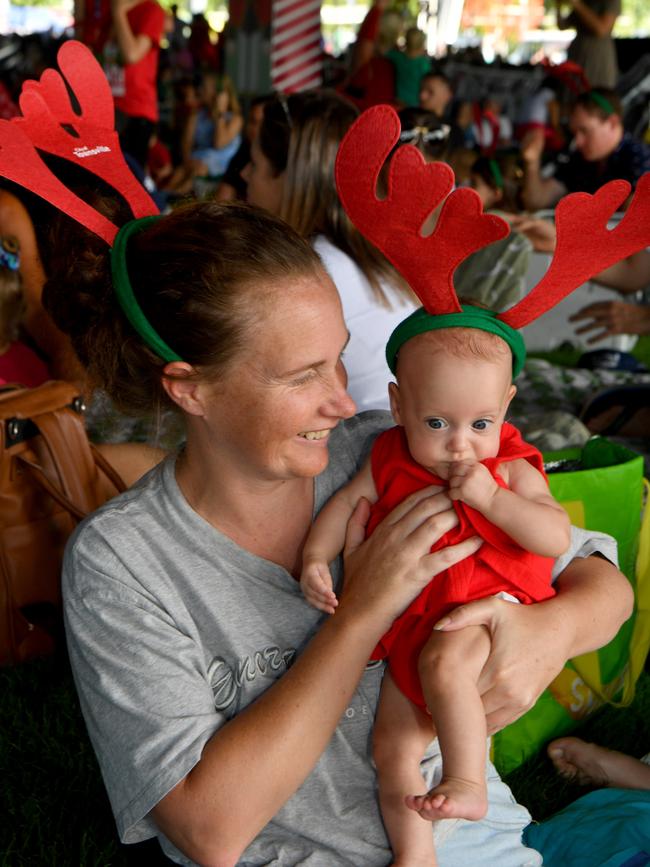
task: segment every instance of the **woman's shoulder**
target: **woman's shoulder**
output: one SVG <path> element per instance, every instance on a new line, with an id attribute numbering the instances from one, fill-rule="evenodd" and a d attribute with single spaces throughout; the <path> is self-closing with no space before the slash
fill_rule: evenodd
<path id="1" fill-rule="evenodd" d="M 316 480 L 316 498 L 315 507 L 317 512 L 332 495 L 358 473 L 369 455 L 376 437 L 393 423 L 390 413 L 378 410 L 366 411 L 339 423 L 332 433 L 329 444 L 329 460 L 327 468 Z"/>
<path id="2" fill-rule="evenodd" d="M 330 445 L 330 462 L 334 463 L 351 460 L 359 466 L 363 464 L 377 436 L 388 428 L 392 427 L 394 423 L 390 413 L 380 410 L 368 410 L 360 413 L 340 423 L 333 433 Z"/>
<path id="3" fill-rule="evenodd" d="M 89 556 L 101 558 L 111 552 L 120 552 L 120 557 L 134 544 L 151 534 L 159 527 L 165 532 L 163 513 L 170 508 L 166 503 L 169 498 L 164 478 L 169 472 L 174 473 L 175 456 L 170 456 L 152 469 L 127 490 L 108 501 L 82 521 L 71 536 L 66 548 L 66 560 Z"/>

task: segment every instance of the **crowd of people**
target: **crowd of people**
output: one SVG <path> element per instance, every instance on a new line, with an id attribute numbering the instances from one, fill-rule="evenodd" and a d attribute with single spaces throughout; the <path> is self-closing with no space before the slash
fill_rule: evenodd
<path id="1" fill-rule="evenodd" d="M 296 94 L 237 94 L 203 16 L 188 26 L 153 0 L 113 0 L 110 32 L 100 56 L 114 98 L 121 149 L 163 212 L 139 222 L 109 186 L 52 163 L 67 187 L 120 228 L 122 268 L 102 239 L 13 183 L 0 188 L 0 379 L 35 387 L 51 376 L 77 382 L 87 397 L 89 436 L 103 444 L 148 443 L 152 450 L 110 452 L 131 488 L 86 520 L 68 545 L 63 574 L 68 649 L 81 705 L 123 842 L 157 838 L 167 859 L 183 864 L 380 865 L 542 864 L 540 836 L 522 834 L 530 821 L 485 756 L 485 737 L 522 715 L 570 658 L 606 644 L 632 612 L 632 593 L 607 535 L 574 529 L 547 490 L 540 454 L 505 421 L 561 409 L 576 421 L 565 444 L 581 444 L 591 431 L 650 437 L 649 373 L 639 363 L 570 368 L 528 360 L 518 330 L 486 325 L 488 311 L 506 311 L 526 296 L 530 255 L 556 249 L 555 223 L 533 212 L 553 208 L 569 192 L 595 193 L 608 180 L 623 178 L 633 191 L 650 166 L 650 145 L 626 131 L 610 42 L 619 2 L 570 0 L 570 16 L 558 2 L 558 22 L 577 26 L 569 57 L 584 68 L 584 87 L 573 93 L 565 68 L 550 68 L 515 118 L 489 94 L 472 104 L 455 98 L 455 81 L 426 53 L 424 33 L 402 27 L 385 0 L 374 0 L 343 72 L 328 88 Z M 386 102 L 398 110 L 400 138 L 378 175 L 377 194 L 384 200 L 394 153 L 403 143 L 416 147 L 426 163 L 445 162 L 453 186 L 474 188 L 486 213 L 508 220 L 512 232 L 464 260 L 453 275 L 462 318 L 441 326 L 437 310 L 424 315 L 417 283 L 356 225 L 341 197 L 340 146 L 363 109 Z M 576 330 L 604 347 L 612 334 L 650 334 L 650 315 L 639 294 L 650 285 L 650 252 L 642 249 L 594 276 L 622 299 L 591 304 L 575 314 Z M 646 765 L 565 739 L 548 748 L 561 772 L 609 786 L 650 789 Z M 498 572 L 507 559 L 507 578 L 429 606 L 443 577 L 478 563 Z M 395 449 L 417 483 L 391 489 Z M 424 240 L 434 232 L 441 213 L 437 207 L 420 226 Z M 135 327 L 124 306 L 125 292 L 145 322 Z M 407 621 L 423 640 L 405 645 L 402 624 Z M 390 635 L 400 664 L 378 649 Z M 524 564 L 531 584 L 515 581 Z"/>

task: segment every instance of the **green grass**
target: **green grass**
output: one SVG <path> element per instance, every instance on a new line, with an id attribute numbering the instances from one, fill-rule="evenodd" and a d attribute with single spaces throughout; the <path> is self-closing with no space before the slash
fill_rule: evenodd
<path id="1" fill-rule="evenodd" d="M 64 659 L 47 659 L 12 669 L 0 669 L 0 867 L 128 867 L 166 863 L 155 843 L 132 847 L 120 846 L 104 789 L 79 711 L 70 674 Z M 622 710 L 606 708 L 582 727 L 584 737 L 638 756 L 650 749 L 650 674 L 642 675 L 632 707 Z M 535 820 L 543 819 L 586 791 L 559 780 L 546 757 L 533 758 L 506 778 L 517 798 L 527 805 Z"/>

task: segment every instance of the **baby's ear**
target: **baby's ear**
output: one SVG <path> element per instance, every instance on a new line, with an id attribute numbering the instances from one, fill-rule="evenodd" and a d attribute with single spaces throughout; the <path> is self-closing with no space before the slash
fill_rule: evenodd
<path id="1" fill-rule="evenodd" d="M 390 382 L 388 387 L 391 412 L 394 420 L 397 425 L 401 425 L 402 424 L 400 408 L 400 394 L 398 385 L 394 382 Z"/>
<path id="2" fill-rule="evenodd" d="M 512 400 L 517 393 L 517 389 L 515 385 L 511 384 L 507 394 L 506 403 L 506 409 L 508 408 Z"/>

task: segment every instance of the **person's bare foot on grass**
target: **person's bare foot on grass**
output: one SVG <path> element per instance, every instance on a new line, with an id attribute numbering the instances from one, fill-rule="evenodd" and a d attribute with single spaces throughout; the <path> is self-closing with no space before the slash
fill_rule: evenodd
<path id="1" fill-rule="evenodd" d="M 650 767 L 633 757 L 574 737 L 566 737 L 552 741 L 547 748 L 547 752 L 559 774 L 565 778 L 581 785 L 600 787 L 631 788 L 646 790 L 650 789 Z"/>

